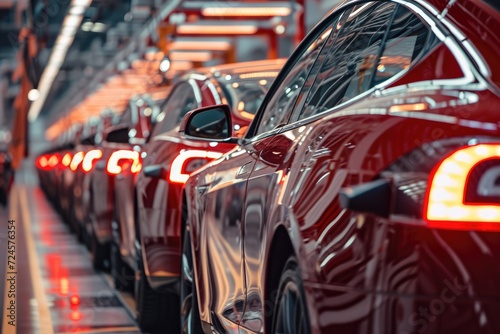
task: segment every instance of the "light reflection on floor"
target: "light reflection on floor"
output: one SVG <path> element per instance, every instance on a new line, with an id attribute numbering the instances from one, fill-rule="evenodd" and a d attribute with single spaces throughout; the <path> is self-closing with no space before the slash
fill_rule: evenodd
<path id="1" fill-rule="evenodd" d="M 17 333 L 27 334 L 36 333 L 50 334 L 57 333 L 140 333 L 133 318 L 130 297 L 125 296 L 126 304 L 123 296 L 111 288 L 109 278 L 104 274 L 95 272 L 92 268 L 88 252 L 75 238 L 48 202 L 37 185 L 32 170 L 22 170 L 16 177 L 16 184 L 9 197 L 9 212 L 0 211 L 1 226 L 0 235 L 0 263 L 1 267 L 0 274 L 4 277 L 5 257 L 5 228 L 7 219 L 15 219 L 17 226 L 17 288 Z M 10 302 L 4 292 L 4 282 L 0 286 L 3 305 Z M 4 326 L 2 334 L 10 329 Z M 2 326 L 6 318 L 2 315 Z"/>

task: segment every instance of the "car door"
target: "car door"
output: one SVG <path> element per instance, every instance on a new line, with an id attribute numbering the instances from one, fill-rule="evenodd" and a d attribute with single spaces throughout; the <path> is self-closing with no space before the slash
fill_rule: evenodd
<path id="1" fill-rule="evenodd" d="M 328 79 L 337 76 L 338 81 L 349 87 L 348 77 L 357 78 L 363 76 L 365 81 L 370 82 L 365 72 L 370 72 L 369 61 L 376 59 L 395 5 L 390 3 L 378 4 L 371 2 L 351 8 L 326 20 L 323 27 L 314 33 L 318 38 L 313 44 L 325 44 L 322 48 L 318 49 L 311 66 L 301 76 L 297 70 L 301 67 L 298 63 L 290 73 L 295 79 L 293 87 L 296 87 L 296 79 L 300 76 L 303 84 L 298 86 L 296 94 L 290 94 L 290 88 L 286 87 L 283 93 L 296 104 L 286 109 L 292 116 L 288 123 L 283 124 L 281 131 L 261 141 L 267 141 L 259 155 L 248 181 L 244 213 L 243 239 L 244 243 L 244 255 L 247 292 L 247 304 L 242 323 L 242 331 L 260 332 L 264 331 L 264 322 L 266 303 L 266 285 L 271 281 L 266 272 L 266 265 L 274 254 L 268 254 L 271 240 L 267 240 L 267 236 L 272 236 L 277 225 L 285 223 L 293 213 L 289 212 L 290 206 L 286 201 L 292 190 L 301 193 L 305 191 L 310 197 L 323 192 L 322 185 L 328 176 L 328 168 L 332 167 L 328 162 L 333 152 L 328 148 L 332 140 L 342 148 L 350 140 L 350 132 L 319 125 L 322 129 L 317 131 L 298 122 L 297 115 L 304 113 L 304 109 L 311 112 L 308 108 L 312 94 L 325 72 L 326 61 L 335 53 L 335 59 L 343 61 L 349 69 L 343 75 L 339 68 L 333 73 L 328 73 Z M 307 201 L 308 205 L 319 205 L 319 207 L 306 209 L 305 214 L 316 211 L 319 215 L 325 214 L 328 208 L 321 207 L 322 203 Z M 301 184 L 301 176 L 309 175 L 312 168 L 316 167 L 315 183 Z M 266 131 L 266 122 L 274 117 L 263 115 L 258 131 Z M 345 47 L 348 52 L 341 55 L 337 50 L 340 45 Z M 304 57 L 313 49 L 306 44 L 301 46 L 306 50 Z M 299 231 L 287 226 L 293 234 Z M 299 207 L 307 203 L 297 203 Z M 277 110 L 281 109 L 278 102 Z M 318 43 L 321 39 L 327 41 Z M 354 87 L 359 88 L 357 82 Z"/>
<path id="2" fill-rule="evenodd" d="M 237 332 L 246 307 L 246 299 L 247 291 L 245 283 L 247 279 L 243 254 L 244 242 L 243 224 L 245 217 L 243 213 L 246 201 L 247 183 L 252 171 L 259 160 L 262 151 L 287 122 L 292 112 L 295 102 L 309 72 L 313 65 L 326 37 L 319 34 L 311 39 L 311 48 L 291 59 L 273 85 L 272 89 L 278 92 L 266 105 L 261 111 L 259 127 L 251 130 L 240 146 L 228 155 L 224 161 L 218 164 L 208 189 L 204 195 L 205 210 L 202 218 L 203 240 L 206 240 L 205 262 L 207 266 L 210 285 L 219 288 L 206 291 L 206 295 L 200 295 L 200 305 L 208 304 L 209 308 L 217 319 L 212 319 L 212 323 L 222 324 L 224 331 Z M 202 314 L 202 320 L 207 316 Z"/>
<path id="3" fill-rule="evenodd" d="M 172 130 L 178 125 L 179 121 L 186 112 L 200 107 L 194 90 L 198 90 L 198 86 L 195 82 L 183 81 L 176 86 L 172 91 L 164 108 L 158 117 L 158 123 L 153 130 L 151 137 L 144 150 L 146 155 L 143 161 L 143 166 L 149 166 L 161 164 L 165 161 L 171 161 L 172 147 L 171 142 L 167 140 L 162 140 L 162 135 Z M 139 216 L 141 239 L 143 243 L 143 247 L 146 247 L 144 254 L 150 254 L 149 249 L 154 249 L 159 246 L 163 247 L 165 243 L 162 238 L 166 235 L 165 231 L 166 212 L 168 188 L 168 181 L 158 178 L 152 178 L 145 176 L 142 171 L 138 176 L 137 183 Z M 145 267 L 149 275 L 148 261 L 145 261 Z M 164 147 L 171 147 L 170 151 Z"/>
<path id="4" fill-rule="evenodd" d="M 401 131 L 402 118 L 387 116 L 386 111 L 396 103 L 406 104 L 413 99 L 398 94 L 397 99 L 380 98 L 382 89 L 404 74 L 411 64 L 435 46 L 429 27 L 401 4 L 373 2 L 352 12 L 327 56 L 303 105 L 294 117 L 295 125 L 302 129 L 301 146 L 297 151 L 290 176 L 286 181 L 289 186 L 283 201 L 289 210 L 290 220 L 298 223 L 295 230 L 300 238 L 303 279 L 309 288 L 313 283 L 329 284 L 332 288 L 331 293 L 313 297 L 314 307 L 324 332 L 344 331 L 354 333 L 373 325 L 373 313 L 379 303 L 370 292 L 381 289 L 380 284 L 384 281 L 383 258 L 388 257 L 386 235 L 388 226 L 378 223 L 369 216 L 362 217 L 351 211 L 342 209 L 339 204 L 340 188 L 370 181 L 396 156 L 409 148 L 404 146 L 405 136 L 413 136 L 417 131 L 408 127 L 406 133 Z M 393 275 L 398 284 L 409 282 L 414 272 L 400 267 Z M 407 319 L 412 306 L 401 304 L 402 318 Z M 413 261 L 410 255 L 397 254 L 405 259 L 404 266 Z"/>

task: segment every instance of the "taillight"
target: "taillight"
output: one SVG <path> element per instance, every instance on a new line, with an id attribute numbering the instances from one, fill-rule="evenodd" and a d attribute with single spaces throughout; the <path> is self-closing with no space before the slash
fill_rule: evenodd
<path id="1" fill-rule="evenodd" d="M 49 168 L 53 168 L 57 166 L 60 160 L 59 157 L 59 155 L 55 154 L 52 154 L 48 160 L 48 166 Z"/>
<path id="2" fill-rule="evenodd" d="M 66 153 L 63 157 L 61 162 L 64 167 L 68 167 L 70 164 L 72 160 L 72 157 L 70 153 Z"/>
<path id="3" fill-rule="evenodd" d="M 102 151 L 98 149 L 94 149 L 87 152 L 84 157 L 82 163 L 82 170 L 85 172 L 90 172 L 93 168 L 96 161 L 102 157 Z"/>
<path id="4" fill-rule="evenodd" d="M 84 152 L 80 151 L 73 156 L 73 157 L 70 164 L 70 168 L 72 171 L 76 171 L 76 170 L 80 164 L 83 160 L 84 156 Z"/>
<path id="5" fill-rule="evenodd" d="M 223 153 L 217 152 L 197 150 L 184 150 L 173 160 L 170 171 L 169 176 L 169 181 L 176 183 L 185 183 L 189 177 L 192 172 L 206 164 L 212 160 L 221 157 Z"/>
<path id="6" fill-rule="evenodd" d="M 112 154 L 108 160 L 107 165 L 107 172 L 111 175 L 117 175 L 129 166 L 132 173 L 136 173 L 140 171 L 142 166 L 140 159 L 139 152 L 135 151 L 127 150 L 119 150 L 112 153 Z"/>
<path id="7" fill-rule="evenodd" d="M 43 155 L 38 158 L 36 163 L 38 168 L 45 170 L 49 169 L 48 168 L 48 162 L 49 160 L 48 155 Z"/>
<path id="8" fill-rule="evenodd" d="M 463 147 L 454 151 L 440 162 L 431 174 L 424 204 L 423 217 L 430 227 L 458 229 L 475 229 L 500 231 L 500 144 L 479 144 L 474 146 Z"/>

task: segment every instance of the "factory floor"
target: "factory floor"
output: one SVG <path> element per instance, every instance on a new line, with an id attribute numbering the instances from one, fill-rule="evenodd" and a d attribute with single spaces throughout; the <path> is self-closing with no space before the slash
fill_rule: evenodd
<path id="1" fill-rule="evenodd" d="M 113 289 L 109 275 L 92 269 L 90 255 L 85 247 L 79 243 L 46 199 L 39 187 L 34 171 L 25 166 L 16 173 L 15 183 L 9 195 L 9 201 L 6 208 L 0 208 L 0 266 L 1 334 L 17 333 L 24 334 L 39 333 L 43 334 L 62 333 L 140 333 L 134 319 L 134 303 L 130 294 L 120 293 Z"/>

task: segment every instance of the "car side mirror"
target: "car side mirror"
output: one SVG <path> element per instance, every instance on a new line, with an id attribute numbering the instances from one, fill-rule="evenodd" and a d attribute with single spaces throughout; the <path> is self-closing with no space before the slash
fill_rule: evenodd
<path id="1" fill-rule="evenodd" d="M 188 112 L 184 117 L 181 123 L 179 131 L 182 137 L 200 140 L 215 141 L 236 141 L 236 139 L 231 138 L 232 130 L 231 111 L 229 106 L 224 104 L 201 108 Z"/>
<path id="2" fill-rule="evenodd" d="M 129 130 L 127 126 L 118 126 L 114 127 L 111 127 L 105 130 L 104 135 L 104 139 L 106 142 L 115 143 L 129 143 Z"/>

